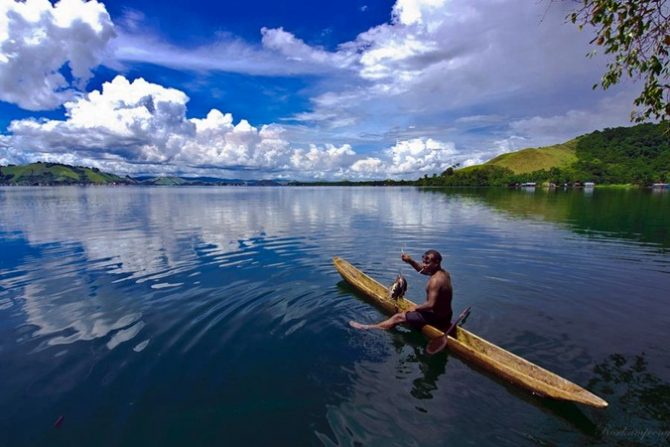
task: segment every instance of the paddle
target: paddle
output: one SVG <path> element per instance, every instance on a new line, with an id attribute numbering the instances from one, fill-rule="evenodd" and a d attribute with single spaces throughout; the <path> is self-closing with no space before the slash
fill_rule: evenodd
<path id="1" fill-rule="evenodd" d="M 469 315 L 471 308 L 470 306 L 463 310 L 459 316 L 444 334 L 443 336 L 430 340 L 426 346 L 426 350 L 427 354 L 432 355 L 436 354 L 443 350 L 447 346 L 448 340 L 448 334 L 462 321 Z"/>

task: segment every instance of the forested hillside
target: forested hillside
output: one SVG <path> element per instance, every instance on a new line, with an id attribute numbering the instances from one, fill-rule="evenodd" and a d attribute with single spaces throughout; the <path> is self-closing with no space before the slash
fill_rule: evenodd
<path id="1" fill-rule="evenodd" d="M 438 176 L 428 177 L 418 180 L 418 184 L 430 186 L 497 186 L 528 182 L 551 182 L 557 184 L 592 181 L 598 184 L 629 184 L 648 185 L 655 182 L 670 182 L 670 130 L 667 122 L 660 124 L 643 124 L 632 127 L 625 127 L 606 129 L 581 136 L 564 144 L 545 148 L 518 151 L 498 157 L 482 165 L 473 166 L 457 170 L 449 169 Z M 543 154 L 542 163 L 553 158 L 555 165 L 547 165 L 542 169 L 528 171 L 528 166 L 537 166 L 538 153 Z M 564 163 L 569 158 L 569 148 L 574 145 L 574 161 L 568 164 Z M 559 148 L 559 152 L 551 152 Z"/>

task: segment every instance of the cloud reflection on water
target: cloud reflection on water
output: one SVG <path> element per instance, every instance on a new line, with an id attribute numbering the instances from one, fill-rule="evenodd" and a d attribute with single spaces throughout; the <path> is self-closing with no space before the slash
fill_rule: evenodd
<path id="1" fill-rule="evenodd" d="M 104 337 L 113 331 L 127 328 L 140 320 L 145 301 L 120 298 L 122 283 L 146 284 L 155 291 L 184 288 L 193 283 L 184 280 L 183 276 L 199 274 L 205 264 L 223 268 L 248 266 L 273 239 L 295 237 L 313 241 L 317 257 L 328 265 L 330 256 L 344 252 L 354 252 L 374 269 L 398 268 L 385 260 L 394 258 L 402 248 L 414 254 L 430 247 L 416 246 L 415 240 L 433 240 L 438 249 L 446 249 L 447 256 L 461 245 L 461 262 L 474 268 L 487 268 L 493 260 L 506 257 L 504 246 L 521 254 L 552 238 L 556 227 L 543 221 L 563 222 L 570 221 L 565 215 L 576 202 L 572 199 L 563 206 L 556 206 L 550 196 L 543 200 L 522 194 L 505 194 L 443 193 L 408 189 L 356 188 L 241 188 L 73 188 L 13 189 L 0 191 L 0 203 L 5 211 L 0 227 L 3 234 L 23 237 L 32 247 L 43 247 L 38 270 L 31 263 L 23 275 L 1 280 L 5 288 L 25 299 L 24 309 L 29 321 L 40 328 L 37 335 L 56 334 L 49 343 L 58 344 Z M 378 228 L 380 246 L 377 253 L 357 250 L 370 224 Z M 480 234 L 495 235 L 495 241 L 469 240 L 476 227 Z M 275 241 L 277 254 L 288 248 Z M 519 220 L 519 217 L 540 216 L 541 220 Z M 99 274 L 119 276 L 112 280 L 100 278 Z M 304 256 L 311 250 L 303 243 Z"/>

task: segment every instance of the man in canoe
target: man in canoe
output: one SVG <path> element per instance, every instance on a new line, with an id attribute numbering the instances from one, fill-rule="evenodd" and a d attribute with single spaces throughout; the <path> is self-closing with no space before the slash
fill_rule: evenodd
<path id="1" fill-rule="evenodd" d="M 426 289 L 426 302 L 419 305 L 414 305 L 410 311 L 400 312 L 379 323 L 367 325 L 352 321 L 348 324 L 354 328 L 363 330 L 370 329 L 390 329 L 399 324 L 405 323 L 419 330 L 426 324 L 434 326 L 442 330 L 447 330 L 451 325 L 452 313 L 452 300 L 453 292 L 450 274 L 441 267 L 442 256 L 435 250 L 429 250 L 424 253 L 421 264 L 415 261 L 408 255 L 403 253 L 401 259 L 412 266 L 419 273 L 430 276 Z"/>

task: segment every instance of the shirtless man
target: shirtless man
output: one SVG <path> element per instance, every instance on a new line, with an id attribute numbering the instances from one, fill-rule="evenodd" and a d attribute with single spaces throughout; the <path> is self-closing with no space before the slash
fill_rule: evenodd
<path id="1" fill-rule="evenodd" d="M 424 325 L 429 324 L 443 330 L 447 330 L 451 326 L 452 313 L 452 285 L 449 273 L 441 267 L 442 258 L 439 252 L 433 250 L 429 250 L 424 253 L 421 265 L 413 260 L 410 256 L 403 253 L 401 259 L 412 266 L 419 273 L 430 276 L 426 289 L 427 298 L 425 303 L 418 305 L 414 305 L 410 311 L 397 313 L 388 319 L 379 323 L 368 325 L 350 320 L 349 325 L 357 329 L 390 329 L 401 323 L 405 323 L 420 330 Z"/>

